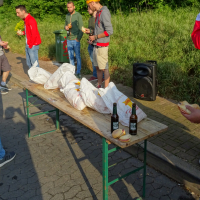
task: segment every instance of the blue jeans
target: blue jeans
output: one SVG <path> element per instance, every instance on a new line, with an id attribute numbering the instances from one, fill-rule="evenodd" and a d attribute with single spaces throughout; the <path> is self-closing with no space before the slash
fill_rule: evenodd
<path id="1" fill-rule="evenodd" d="M 5 156 L 5 149 L 4 151 L 1 141 L 1 137 L 0 140 L 0 160 L 4 158 L 3 157 Z"/>
<path id="2" fill-rule="evenodd" d="M 75 40 L 67 40 L 67 45 L 69 57 L 70 63 L 71 64 L 75 66 L 74 61 L 74 51 L 76 55 L 77 65 L 77 70 L 76 74 L 80 74 L 81 72 L 81 63 L 80 48 L 80 42 L 78 42 Z"/>
<path id="3" fill-rule="evenodd" d="M 25 48 L 26 52 L 26 62 L 29 68 L 31 68 L 37 59 L 38 64 L 37 67 L 39 67 L 38 56 L 39 45 L 34 46 L 30 49 L 26 43 L 26 50 Z"/>
<path id="4" fill-rule="evenodd" d="M 89 44 L 88 46 L 88 50 L 91 62 L 92 62 L 93 72 L 93 76 L 97 78 L 97 73 L 96 68 L 93 64 L 93 50 L 94 46 Z"/>

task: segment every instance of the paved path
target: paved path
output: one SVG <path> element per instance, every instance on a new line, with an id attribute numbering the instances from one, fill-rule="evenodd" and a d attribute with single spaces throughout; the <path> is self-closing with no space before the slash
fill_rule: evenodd
<path id="1" fill-rule="evenodd" d="M 0 169 L 0 200 L 81 200 L 102 200 L 102 149 L 101 138 L 92 131 L 64 114 L 60 112 L 61 126 L 62 132 L 56 132 L 30 139 L 27 138 L 27 127 L 24 108 L 25 98 L 25 93 L 21 88 L 15 87 L 6 95 L 0 96 L 0 134 L 4 147 L 9 151 L 14 150 L 17 154 L 15 159 Z M 178 184 L 160 173 L 147 166 L 147 185 L 146 190 L 147 196 L 146 200 L 192 200 L 191 195 Z M 139 172 L 120 181 L 109 187 L 109 200 L 129 200 L 141 196 L 142 188 L 142 174 Z M 55 128 L 55 114 L 43 115 L 31 119 L 31 134 L 37 134 Z M 109 174 L 109 179 L 111 180 L 122 174 L 134 169 L 142 164 L 137 158 L 131 158 L 117 166 L 110 169 Z M 109 154 L 109 164 L 114 163 L 122 158 L 126 158 L 130 156 L 128 153 L 122 151 L 117 153 Z M 50 105 L 43 105 L 38 108 L 42 110 L 49 109 Z M 30 111 L 35 112 L 40 111 L 34 107 Z"/>

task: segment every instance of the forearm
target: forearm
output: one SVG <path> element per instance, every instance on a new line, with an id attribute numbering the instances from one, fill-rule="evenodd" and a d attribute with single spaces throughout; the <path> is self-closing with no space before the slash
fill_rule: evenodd
<path id="1" fill-rule="evenodd" d="M 103 33 L 99 34 L 98 33 L 97 38 L 101 38 L 108 37 Z"/>

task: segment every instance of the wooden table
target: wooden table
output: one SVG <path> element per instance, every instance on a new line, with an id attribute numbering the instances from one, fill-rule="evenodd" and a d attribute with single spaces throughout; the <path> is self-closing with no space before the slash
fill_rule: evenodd
<path id="1" fill-rule="evenodd" d="M 58 89 L 54 90 L 47 90 L 41 85 L 32 83 L 28 81 L 20 82 L 26 90 L 27 115 L 28 129 L 28 135 L 30 138 L 30 131 L 29 118 L 35 116 L 40 115 L 38 114 L 32 115 L 29 114 L 29 104 L 28 99 L 36 96 L 55 107 L 57 109 L 41 113 L 40 114 L 44 114 L 51 112 L 56 111 L 56 125 L 59 130 L 59 110 L 60 110 L 89 128 L 101 136 L 102 136 L 103 148 L 103 199 L 106 200 L 108 199 L 108 186 L 129 175 L 143 169 L 143 197 L 145 197 L 146 172 L 146 159 L 147 143 L 147 139 L 160 133 L 166 131 L 168 127 L 165 125 L 151 119 L 147 118 L 138 123 L 138 132 L 136 136 L 132 136 L 130 142 L 126 143 L 123 143 L 116 139 L 112 138 L 111 131 L 110 133 L 111 116 L 109 115 L 99 113 L 89 108 L 85 108 L 84 110 L 80 111 L 73 108 L 66 99 L 63 93 L 61 93 Z M 122 148 L 122 149 L 142 141 L 144 141 L 144 162 L 143 166 L 116 179 L 108 183 L 108 154 L 112 152 L 116 151 Z M 114 143 L 117 147 L 110 150 L 108 150 L 108 142 Z M 129 128 L 121 125 L 118 127 L 124 129 L 128 134 Z M 28 91 L 32 92 L 34 95 L 29 96 Z"/>

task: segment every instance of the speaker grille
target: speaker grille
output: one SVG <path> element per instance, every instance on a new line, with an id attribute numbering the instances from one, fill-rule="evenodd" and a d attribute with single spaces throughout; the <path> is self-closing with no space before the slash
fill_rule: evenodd
<path id="1" fill-rule="evenodd" d="M 135 92 L 134 90 L 136 98 L 147 99 L 152 96 L 153 89 L 152 80 L 150 77 L 135 77 L 134 86 L 135 84 Z"/>

